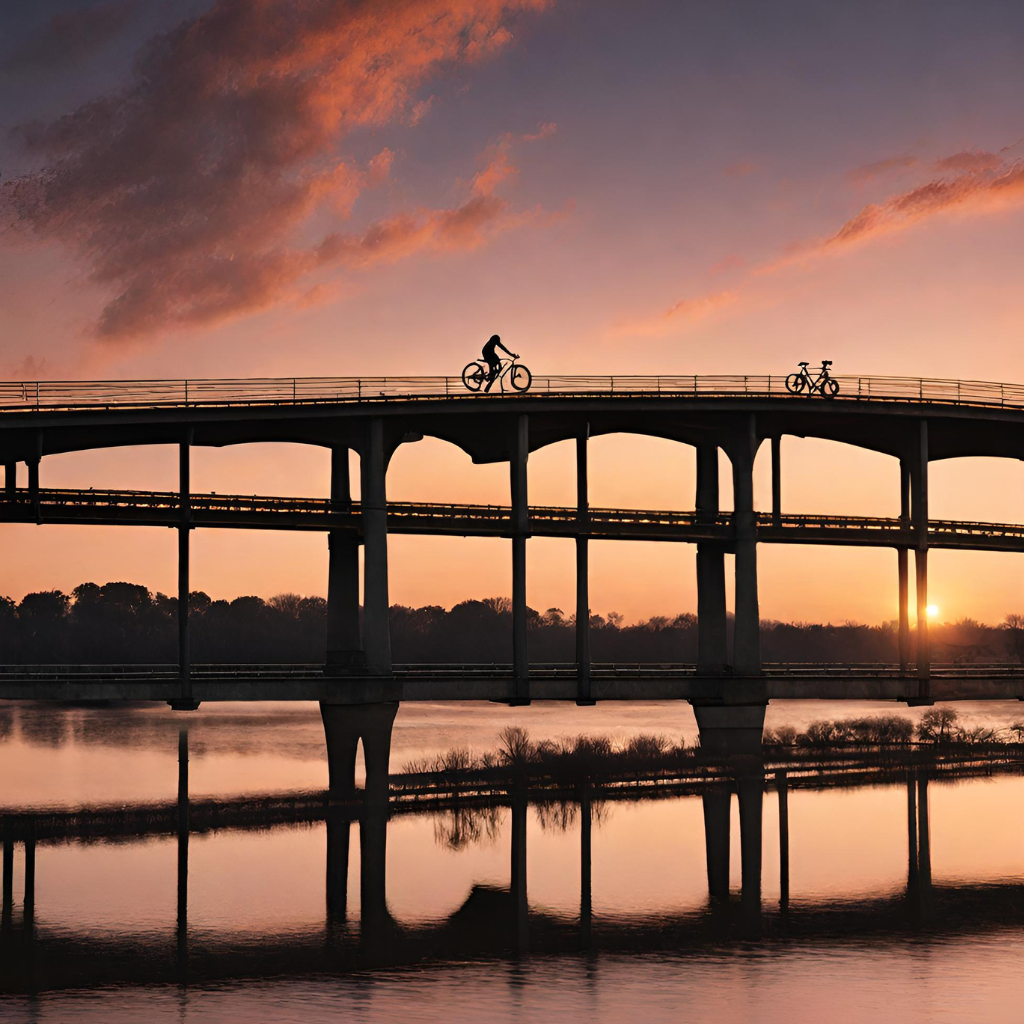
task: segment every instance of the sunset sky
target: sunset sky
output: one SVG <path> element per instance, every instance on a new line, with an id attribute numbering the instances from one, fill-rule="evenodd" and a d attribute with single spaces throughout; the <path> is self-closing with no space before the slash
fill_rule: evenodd
<path id="1" fill-rule="evenodd" d="M 0 13 L 0 379 L 456 374 L 495 331 L 538 373 L 777 373 L 828 357 L 837 372 L 1024 381 L 1024 60 L 1024 6 L 1017 3 L 628 2 L 620 0 L 110 0 L 98 3 L 39 0 Z M 0 594 L 125 579 L 170 592 L 175 584 L 175 542 L 171 530 L 11 526 L 1 528 Z M 894 552 L 761 546 L 761 607 L 763 618 L 876 622 L 895 617 L 896 561 Z M 217 596 L 326 591 L 326 542 L 321 535 L 196 531 L 193 584 Z M 831 443 L 783 440 L 785 510 L 892 516 L 898 511 L 898 469 L 891 459 Z M 399 604 L 443 603 L 510 592 L 507 541 L 393 538 L 390 597 Z M 594 544 L 592 608 L 633 618 L 695 610 L 694 552 L 688 545 Z M 592 504 L 692 508 L 695 458 L 687 446 L 621 434 L 592 442 Z M 323 496 L 329 484 L 324 450 L 248 445 L 194 454 L 195 489 Z M 1024 567 L 1008 554 L 933 553 L 930 596 L 943 620 L 1024 611 Z M 507 468 L 473 466 L 460 450 L 429 438 L 397 452 L 387 487 L 392 499 L 506 502 Z M 932 517 L 1021 522 L 1024 470 L 1016 460 L 967 460 L 932 465 Z M 47 458 L 43 486 L 174 487 L 176 451 L 129 449 Z M 571 610 L 574 590 L 572 542 L 530 541 L 529 604 Z M 573 502 L 571 445 L 530 456 L 532 502 Z M 759 507 L 770 502 L 766 445 L 757 465 Z"/>

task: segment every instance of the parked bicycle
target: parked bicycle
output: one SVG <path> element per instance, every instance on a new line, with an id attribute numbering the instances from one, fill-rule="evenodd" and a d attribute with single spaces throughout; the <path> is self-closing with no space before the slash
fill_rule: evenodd
<path id="1" fill-rule="evenodd" d="M 810 395 L 817 393 L 826 398 L 833 398 L 839 393 L 839 383 L 830 374 L 828 369 L 833 363 L 829 360 L 822 360 L 821 369 L 814 377 L 808 370 L 809 362 L 800 362 L 800 371 L 787 376 L 785 383 L 787 391 L 793 394 L 806 393 Z"/>
<path id="2" fill-rule="evenodd" d="M 462 380 L 465 387 L 471 392 L 490 391 L 496 381 L 504 392 L 506 380 L 513 391 L 524 392 L 532 385 L 532 374 L 526 366 L 517 362 L 519 356 L 515 355 L 511 358 L 501 359 L 497 373 L 492 377 L 489 367 L 483 359 L 469 363 L 462 372 Z"/>

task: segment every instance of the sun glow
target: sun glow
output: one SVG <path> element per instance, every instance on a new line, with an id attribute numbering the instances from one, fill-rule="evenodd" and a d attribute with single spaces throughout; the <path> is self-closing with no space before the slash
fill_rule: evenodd
<path id="1" fill-rule="evenodd" d="M 933 604 L 929 604 L 926 608 L 926 613 L 928 618 L 936 618 L 939 612 L 939 607 Z"/>

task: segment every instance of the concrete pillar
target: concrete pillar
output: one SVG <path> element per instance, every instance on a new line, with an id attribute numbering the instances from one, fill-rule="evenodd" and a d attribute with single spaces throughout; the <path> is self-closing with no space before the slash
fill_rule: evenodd
<path id="1" fill-rule="evenodd" d="M 40 478 L 39 480 L 40 458 L 34 458 L 27 461 L 27 473 L 28 493 L 32 508 L 34 517 L 37 523 L 41 522 Z"/>
<path id="2" fill-rule="evenodd" d="M 383 423 L 381 418 L 375 417 L 368 422 L 361 460 L 361 499 L 364 542 L 363 633 L 363 641 L 367 670 L 372 674 L 390 675 L 392 668 L 392 658 L 389 619 L 386 483 L 387 454 L 384 447 Z"/>
<path id="3" fill-rule="evenodd" d="M 898 622 L 898 656 L 901 672 L 906 673 L 909 669 L 911 657 L 909 613 L 909 555 L 907 547 L 901 547 L 897 549 L 898 567 L 898 591 L 899 599 Z M 908 531 L 911 527 L 910 482 L 910 466 L 906 459 L 900 459 L 900 514 L 901 528 Z"/>
<path id="4" fill-rule="evenodd" d="M 529 929 L 527 875 L 527 838 L 528 804 L 526 786 L 519 785 L 513 790 L 511 812 L 511 846 L 510 891 L 513 903 L 515 919 L 516 947 L 518 952 L 524 953 L 528 950 Z"/>
<path id="5" fill-rule="evenodd" d="M 17 488 L 17 462 L 7 462 L 5 465 L 5 493 L 6 497 L 11 498 L 15 496 Z"/>
<path id="6" fill-rule="evenodd" d="M 720 675 L 728 666 L 724 551 L 722 545 L 711 542 L 698 542 L 696 555 L 697 585 L 698 639 L 697 670 L 700 675 Z M 696 447 L 697 464 L 696 507 L 698 521 L 703 518 L 710 520 L 719 513 L 719 469 L 717 445 L 703 444 Z"/>
<path id="7" fill-rule="evenodd" d="M 320 705 L 328 754 L 329 792 L 331 800 L 352 800 L 355 795 L 355 764 L 358 745 L 362 739 L 366 779 L 364 789 L 364 804 L 386 807 L 389 793 L 389 764 L 392 728 L 398 708 L 397 702 L 354 705 L 332 704 L 322 701 Z"/>
<path id="8" fill-rule="evenodd" d="M 576 539 L 576 606 L 575 635 L 578 682 L 577 704 L 587 706 L 594 703 L 591 696 L 590 612 L 589 605 L 589 535 L 588 454 L 589 423 L 577 437 L 577 527 L 579 532 Z"/>
<path id="9" fill-rule="evenodd" d="M 750 755 L 760 756 L 762 752 L 762 737 L 766 703 L 741 705 L 699 704 L 691 701 L 699 730 L 701 751 L 710 755 L 727 757 Z"/>
<path id="10" fill-rule="evenodd" d="M 709 898 L 712 903 L 723 903 L 729 900 L 731 794 L 726 785 L 705 791 L 702 796 L 705 836 L 707 873 Z"/>
<path id="11" fill-rule="evenodd" d="M 178 656 L 180 687 L 177 700 L 171 702 L 176 709 L 189 710 L 197 707 L 192 694 L 189 614 L 190 578 L 190 543 L 191 521 L 190 492 L 190 451 L 193 430 L 189 429 L 179 445 L 179 505 L 178 544 Z"/>
<path id="12" fill-rule="evenodd" d="M 357 532 L 351 529 L 335 529 L 328 533 L 329 560 L 326 641 L 326 663 L 330 668 L 342 671 L 365 667 L 359 618 L 359 542 Z M 336 513 L 350 513 L 352 505 L 347 446 L 336 446 L 331 449 L 331 512 Z"/>
<path id="13" fill-rule="evenodd" d="M 916 458 L 911 467 L 911 508 L 916 539 L 915 558 L 916 584 L 917 624 L 916 629 L 918 678 L 926 681 L 930 674 L 930 654 L 927 615 L 928 595 L 928 575 L 927 568 L 929 516 L 928 505 L 928 422 L 922 419 L 919 426 L 919 431 Z"/>
<path id="14" fill-rule="evenodd" d="M 785 770 L 776 771 L 779 825 L 780 877 L 780 909 L 783 913 L 788 912 L 790 888 L 789 859 L 789 829 L 788 806 L 788 776 Z"/>
<path id="15" fill-rule="evenodd" d="M 761 772 L 740 775 L 737 783 L 740 823 L 741 869 L 741 897 L 745 930 L 749 934 L 759 932 L 761 920 L 761 882 L 762 860 L 764 778 Z"/>
<path id="16" fill-rule="evenodd" d="M 344 926 L 347 916 L 348 875 L 351 831 L 351 822 L 348 816 L 335 809 L 328 811 L 326 818 L 326 903 L 328 927 Z"/>
<path id="17" fill-rule="evenodd" d="M 589 783 L 584 785 L 581 795 L 580 804 L 581 830 L 581 885 L 580 908 L 580 934 L 581 948 L 584 952 L 590 949 L 592 941 L 592 835 L 593 813 L 590 787 Z"/>
<path id="18" fill-rule="evenodd" d="M 757 573 L 757 533 L 753 502 L 753 466 L 758 444 L 754 418 L 752 414 L 747 419 L 742 435 L 736 438 L 730 453 L 732 461 L 734 490 L 735 564 L 735 605 L 733 671 L 736 675 L 749 676 L 759 675 L 761 670 Z"/>
<path id="19" fill-rule="evenodd" d="M 773 525 L 781 527 L 781 437 L 772 437 L 771 442 L 772 499 L 772 509 Z"/>
<path id="20" fill-rule="evenodd" d="M 511 702 L 512 706 L 529 704 L 529 663 L 527 629 L 526 576 L 526 544 L 529 528 L 529 514 L 527 480 L 527 465 L 529 446 L 529 430 L 528 415 L 518 415 L 514 428 L 510 457 L 511 506 L 512 514 L 512 607 L 514 696 Z"/>

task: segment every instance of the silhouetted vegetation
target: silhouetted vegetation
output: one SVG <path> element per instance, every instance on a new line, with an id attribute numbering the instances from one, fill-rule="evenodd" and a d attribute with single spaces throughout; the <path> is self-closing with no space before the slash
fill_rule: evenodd
<path id="1" fill-rule="evenodd" d="M 0 663 L 170 663 L 176 658 L 177 600 L 135 584 L 117 582 L 101 585 L 86 582 L 67 594 L 57 590 L 28 594 L 18 603 L 0 596 Z M 249 595 L 226 602 L 195 591 L 189 600 L 193 659 L 197 662 L 244 663 L 271 662 L 318 663 L 325 657 L 326 603 L 323 598 L 281 594 L 267 600 Z M 507 598 L 463 601 L 451 608 L 392 606 L 391 627 L 395 661 L 402 663 L 511 661 L 511 605 Z M 892 663 L 897 659 L 897 630 L 894 621 L 876 626 L 767 622 L 762 622 L 762 652 L 765 662 Z M 697 652 L 697 619 L 690 613 L 626 624 L 620 614 L 591 615 L 591 646 L 594 662 L 641 663 L 693 663 Z M 1010 614 L 1000 626 L 983 625 L 970 619 L 930 627 L 934 661 L 961 663 L 996 661 L 1024 662 L 1024 615 Z M 538 662 L 571 662 L 574 658 L 575 619 L 555 607 L 544 612 L 528 609 L 531 659 Z"/>

